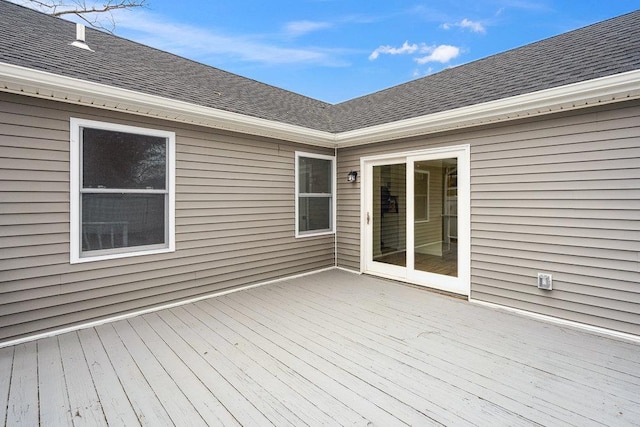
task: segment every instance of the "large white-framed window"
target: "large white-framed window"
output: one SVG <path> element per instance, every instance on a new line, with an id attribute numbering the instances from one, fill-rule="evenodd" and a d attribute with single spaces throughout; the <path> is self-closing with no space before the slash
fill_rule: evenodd
<path id="1" fill-rule="evenodd" d="M 295 152 L 295 233 L 296 237 L 316 236 L 326 234 L 331 234 L 335 232 L 335 186 L 336 166 L 335 157 L 331 156 L 300 152 Z"/>
<path id="2" fill-rule="evenodd" d="M 161 130 L 137 127 L 90 120 L 70 118 L 70 263 L 76 263 L 175 251 L 175 133 Z"/>

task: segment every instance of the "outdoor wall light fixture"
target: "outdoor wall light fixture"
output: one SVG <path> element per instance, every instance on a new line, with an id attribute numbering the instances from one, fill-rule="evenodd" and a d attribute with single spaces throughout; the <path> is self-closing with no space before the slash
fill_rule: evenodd
<path id="1" fill-rule="evenodd" d="M 348 179 L 347 177 L 348 182 L 356 182 L 357 176 L 357 171 L 350 171 L 348 174 Z"/>

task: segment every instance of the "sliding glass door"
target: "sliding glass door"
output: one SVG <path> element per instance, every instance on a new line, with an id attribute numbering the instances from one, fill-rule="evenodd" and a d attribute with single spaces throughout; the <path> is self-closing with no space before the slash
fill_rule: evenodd
<path id="1" fill-rule="evenodd" d="M 381 157 L 362 161 L 365 173 L 364 234 L 364 271 L 374 274 L 467 295 L 469 287 L 468 184 L 468 150 L 467 146 L 453 149 L 441 149 L 385 158 Z"/>
<path id="2" fill-rule="evenodd" d="M 406 267 L 406 245 L 407 241 L 406 230 L 406 163 L 373 166 L 373 175 L 374 189 L 377 193 L 373 201 L 373 208 L 371 212 L 373 240 L 373 261 L 391 266 Z"/>

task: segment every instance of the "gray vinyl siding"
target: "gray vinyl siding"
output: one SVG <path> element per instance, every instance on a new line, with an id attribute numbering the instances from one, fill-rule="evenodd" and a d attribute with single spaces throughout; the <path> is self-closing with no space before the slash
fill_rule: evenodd
<path id="1" fill-rule="evenodd" d="M 362 171 L 360 171 L 359 159 L 348 158 L 346 155 L 343 159 L 343 151 L 339 150 L 337 158 L 337 199 L 336 226 L 337 252 L 339 255 L 338 262 L 338 266 L 359 271 L 360 253 L 360 184 L 362 176 Z M 357 171 L 358 175 L 355 182 L 347 182 L 347 176 L 350 171 Z"/>
<path id="2" fill-rule="evenodd" d="M 275 279 L 334 266 L 334 235 L 295 239 L 294 234 L 294 154 L 296 150 L 333 155 L 333 150 L 322 149 L 126 115 L 0 93 L 0 278 L 0 340 L 53 329 L 203 295 L 219 290 Z M 71 265 L 69 261 L 69 117 L 75 117 L 172 131 L 176 132 L 176 249 L 174 253 L 141 256 Z"/>
<path id="3" fill-rule="evenodd" d="M 640 105 L 637 101 L 573 112 L 427 137 L 338 150 L 338 171 L 359 170 L 361 156 L 471 143 L 471 298 L 537 313 L 633 334 L 640 334 Z M 338 265 L 349 269 L 360 270 L 359 201 L 354 195 L 360 191 L 359 183 L 338 197 Z M 538 290 L 536 284 L 537 272 L 553 273 L 554 290 L 550 292 Z"/>

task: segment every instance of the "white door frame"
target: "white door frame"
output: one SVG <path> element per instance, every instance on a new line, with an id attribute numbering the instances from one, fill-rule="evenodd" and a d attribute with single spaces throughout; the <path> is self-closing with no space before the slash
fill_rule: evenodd
<path id="1" fill-rule="evenodd" d="M 361 250 L 360 271 L 380 276 L 469 296 L 470 292 L 470 144 L 461 145 L 362 157 L 360 166 L 362 171 L 361 192 Z M 413 197 L 409 197 L 413 192 L 413 166 L 415 161 L 431 160 L 456 157 L 458 162 L 458 278 L 414 270 L 414 214 Z M 372 237 L 373 233 L 372 221 L 367 221 L 367 213 L 372 218 L 374 190 L 372 186 L 373 167 L 393 163 L 407 163 L 407 217 L 406 221 L 407 251 L 407 268 L 389 265 L 381 266 L 373 261 Z"/>

